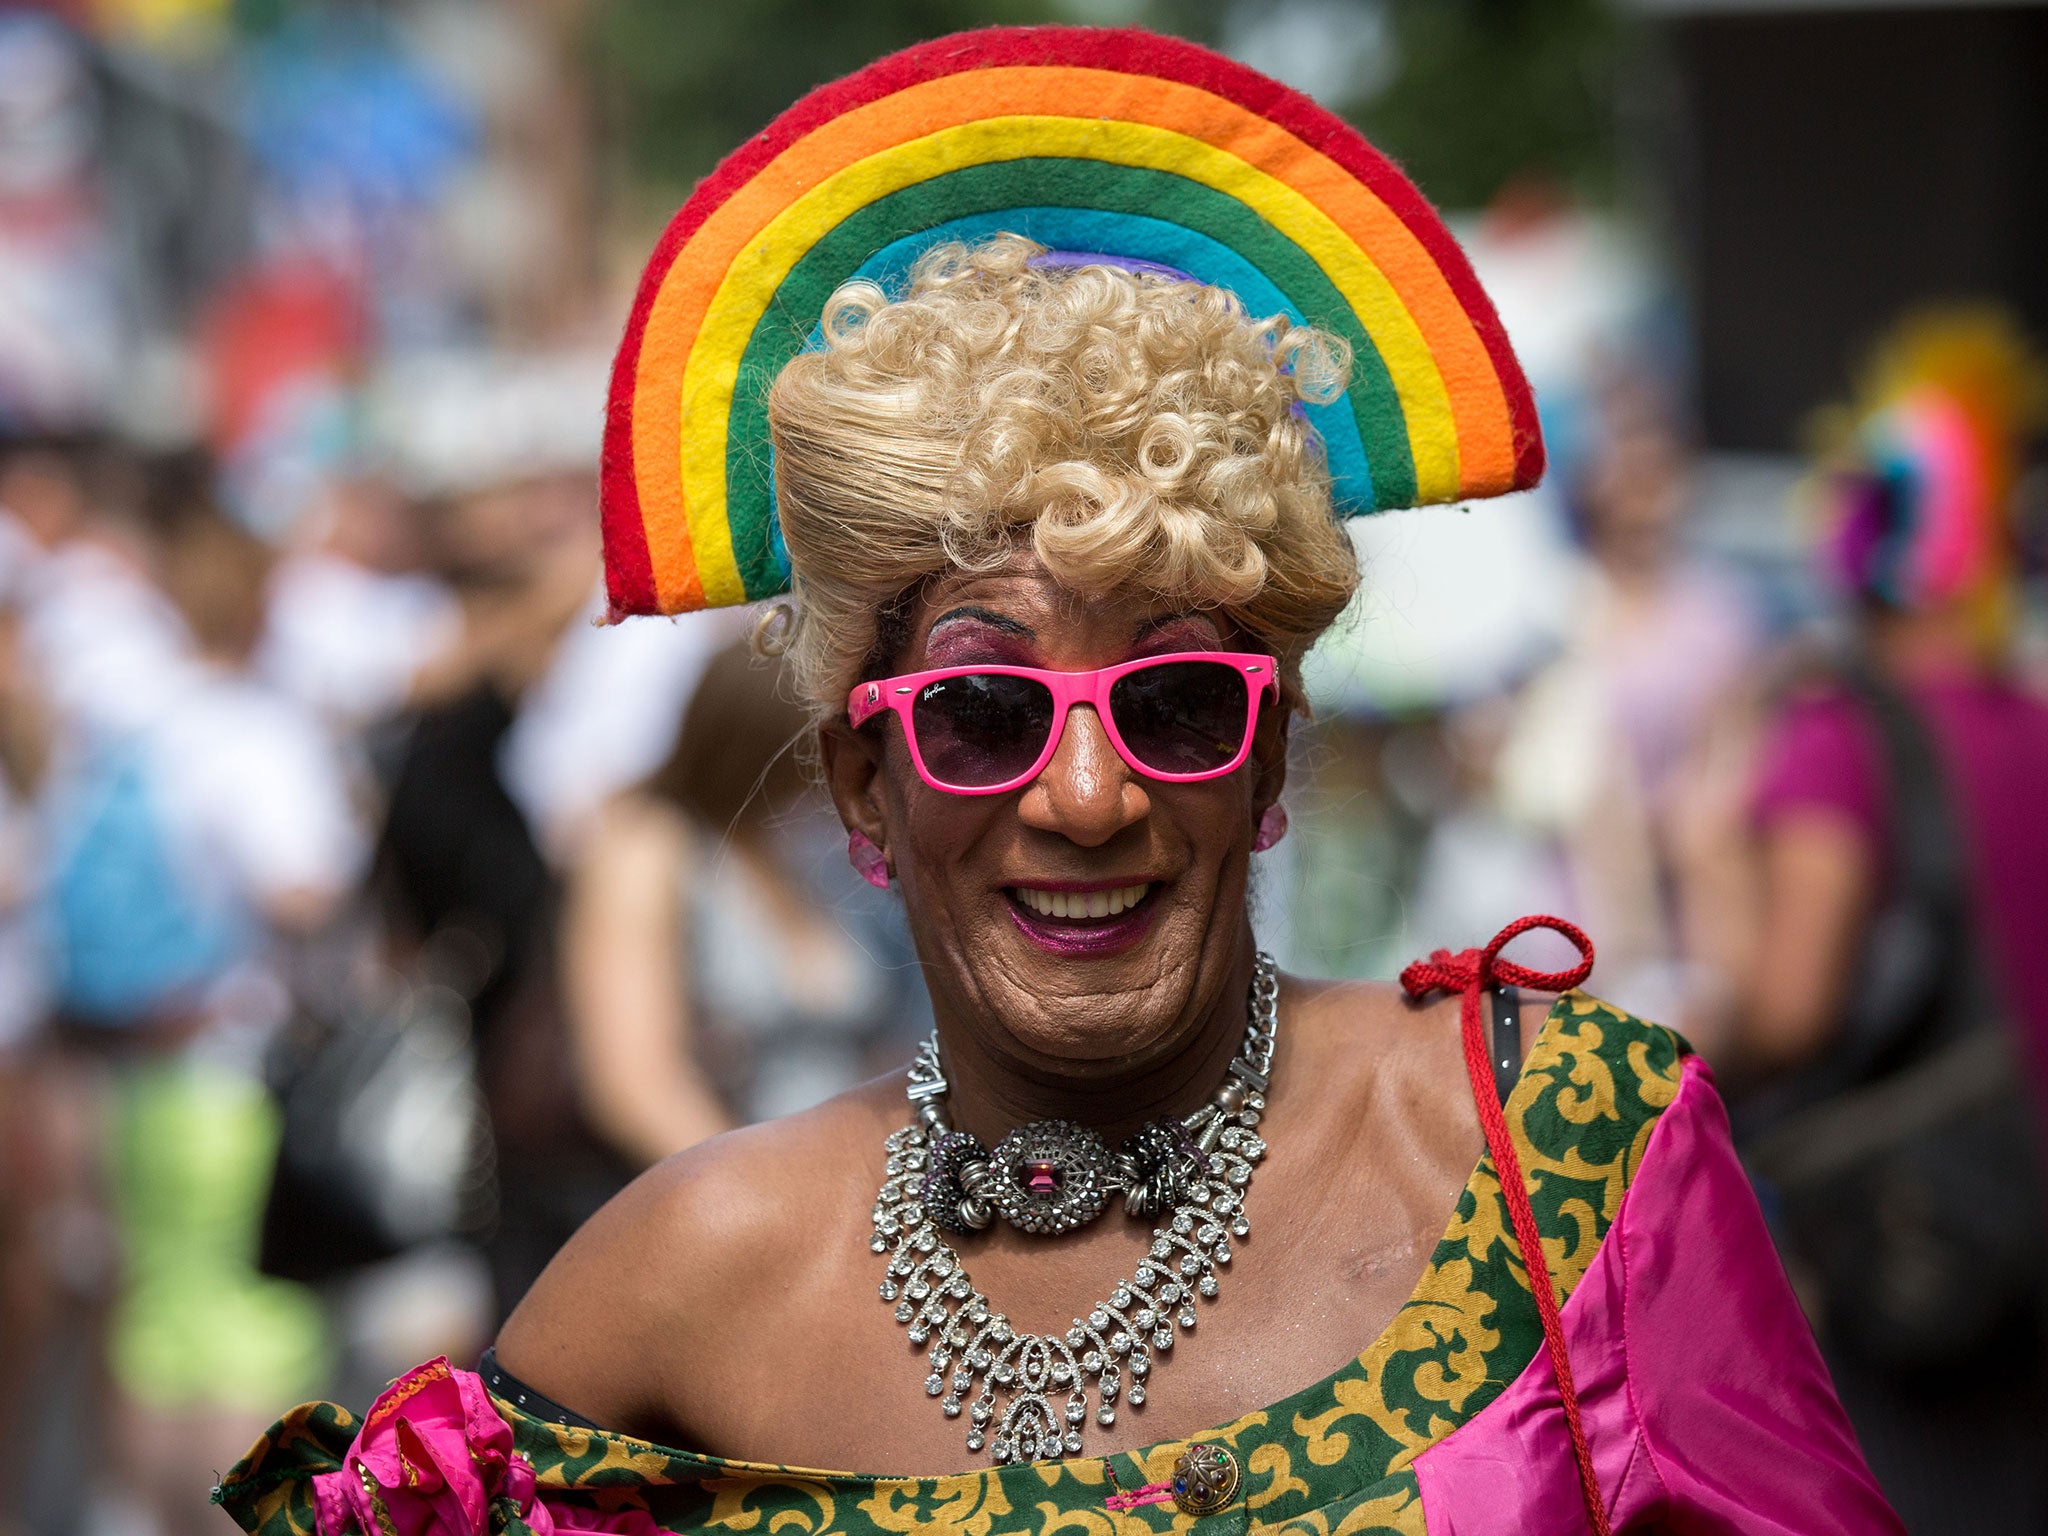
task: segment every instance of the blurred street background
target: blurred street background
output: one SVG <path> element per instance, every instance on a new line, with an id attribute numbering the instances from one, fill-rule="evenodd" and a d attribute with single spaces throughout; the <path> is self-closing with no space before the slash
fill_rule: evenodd
<path id="1" fill-rule="evenodd" d="M 1317 719 L 1298 730 L 1289 839 L 1261 859 L 1260 937 L 1300 974 L 1386 978 L 1424 950 L 1477 943 L 1526 910 L 1571 916 L 1600 943 L 1597 992 L 1686 1033 L 1715 1065 L 1866 1449 L 1913 1531 L 2045 1530 L 2036 1104 L 2048 1074 L 2048 736 L 2041 341 L 2048 329 L 2048 7 L 1632 0 L 76 0 L 0 9 L 0 1436 L 17 1457 L 0 1493 L 0 1536 L 173 1536 L 227 1528 L 207 1490 L 283 1406 L 327 1395 L 361 1408 L 393 1374 L 436 1352 L 469 1362 L 556 1247 L 639 1168 L 726 1126 L 798 1108 L 904 1059 L 929 1022 L 900 919 L 845 866 L 844 834 L 786 746 L 800 722 L 730 614 L 602 627 L 594 476 L 608 362 L 643 258 L 698 176 L 805 90 L 916 39 L 989 22 L 1137 23 L 1213 44 L 1347 114 L 1451 216 L 1533 379 L 1552 456 L 1545 486 L 1506 503 L 1354 522 L 1365 591 L 1308 668 Z M 1995 1058 L 1960 1153 L 1938 1102 L 1863 1159 L 1823 1156 L 1861 1089 L 1956 1049 Z"/>

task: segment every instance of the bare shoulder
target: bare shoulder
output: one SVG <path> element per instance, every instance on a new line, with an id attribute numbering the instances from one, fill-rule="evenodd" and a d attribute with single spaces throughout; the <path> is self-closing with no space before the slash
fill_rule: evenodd
<path id="1" fill-rule="evenodd" d="M 1289 988 L 1299 1026 L 1311 1048 L 1327 1047 L 1354 1061 L 1366 1046 L 1372 1056 L 1388 1051 L 1403 1065 L 1420 1065 L 1433 1077 L 1445 1059 L 1444 1052 L 1463 1069 L 1460 1053 L 1461 1001 L 1456 995 L 1438 994 L 1417 1003 L 1394 984 L 1374 981 L 1325 981 L 1290 979 Z M 1546 1024 L 1556 1001 L 1552 995 L 1522 992 L 1520 1004 L 1521 1038 L 1525 1053 Z"/>
<path id="2" fill-rule="evenodd" d="M 1417 1003 L 1389 982 L 1289 980 L 1285 995 L 1291 1003 L 1293 1078 L 1341 1116 L 1401 1132 L 1397 1139 L 1412 1157 L 1437 1162 L 1462 1179 L 1477 1154 L 1480 1132 L 1462 1046 L 1459 998 L 1439 995 Z M 1525 995 L 1521 1007 L 1521 1041 L 1525 1059 L 1551 1012 L 1551 998 Z"/>
<path id="3" fill-rule="evenodd" d="M 563 1406 L 608 1428 L 672 1442 L 692 1421 L 690 1383 L 717 1376 L 736 1319 L 745 1317 L 748 1333 L 776 1326 L 774 1313 L 835 1282 L 811 1271 L 849 1246 L 820 1231 L 821 1223 L 865 1222 L 877 1175 L 872 1155 L 900 1117 L 901 1081 L 893 1076 L 863 1085 L 808 1112 L 717 1136 L 648 1170 L 598 1212 L 559 1253 L 506 1322 L 495 1346 L 503 1369 Z"/>

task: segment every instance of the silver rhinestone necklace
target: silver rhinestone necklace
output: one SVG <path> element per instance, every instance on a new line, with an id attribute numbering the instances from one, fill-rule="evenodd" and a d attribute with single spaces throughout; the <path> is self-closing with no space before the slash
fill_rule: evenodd
<path id="1" fill-rule="evenodd" d="M 1099 1426 L 1114 1425 L 1119 1395 L 1135 1407 L 1145 1402 L 1149 1375 L 1181 1330 L 1196 1326 L 1195 1298 L 1214 1299 L 1235 1238 L 1249 1235 L 1244 1196 L 1266 1145 L 1255 1130 L 1263 1114 L 1277 1026 L 1277 972 L 1270 954 L 1257 954 L 1244 1041 L 1212 1099 L 1182 1119 L 1150 1122 L 1112 1154 L 1093 1132 L 1067 1121 L 1040 1122 L 1013 1130 L 991 1153 L 948 1123 L 936 1035 L 922 1045 L 908 1078 L 914 1122 L 886 1138 L 886 1174 L 873 1213 L 872 1251 L 889 1258 L 879 1292 L 916 1345 L 930 1344 L 925 1388 L 949 1419 L 968 1413 L 967 1448 L 1000 1464 L 1079 1454 L 1092 1386 Z M 1162 1217 L 1144 1261 L 1063 1335 L 1022 1333 L 976 1288 L 940 1231 L 977 1231 L 998 1216 L 1027 1232 L 1052 1236 L 1092 1220 L 1118 1192 L 1133 1217 Z"/>

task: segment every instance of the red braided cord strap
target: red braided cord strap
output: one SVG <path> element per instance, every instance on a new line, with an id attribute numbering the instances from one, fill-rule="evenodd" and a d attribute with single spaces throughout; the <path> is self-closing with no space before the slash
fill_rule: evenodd
<path id="1" fill-rule="evenodd" d="M 1481 1019 L 1484 993 L 1495 983 L 1548 992 L 1563 992 L 1581 985 L 1591 973 L 1595 951 L 1589 937 L 1575 925 L 1553 916 L 1532 914 L 1508 924 L 1482 949 L 1453 953 L 1442 949 L 1404 969 L 1399 980 L 1410 997 L 1419 999 L 1436 990 L 1461 993 L 1462 1042 L 1470 1084 L 1487 1145 L 1494 1162 L 1543 1327 L 1547 1349 L 1558 1384 L 1591 1529 L 1598 1536 L 1610 1536 L 1611 1529 L 1583 1427 L 1557 1303 L 1519 1161 L 1497 1093 Z M 1560 933 L 1577 948 L 1582 959 L 1567 972 L 1541 973 L 1500 958 L 1500 951 L 1517 936 L 1540 927 Z"/>

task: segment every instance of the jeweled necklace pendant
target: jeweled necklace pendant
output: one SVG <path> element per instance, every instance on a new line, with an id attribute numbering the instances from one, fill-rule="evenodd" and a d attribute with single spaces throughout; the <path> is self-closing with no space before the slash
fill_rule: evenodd
<path id="1" fill-rule="evenodd" d="M 886 1139 L 886 1176 L 873 1212 L 872 1251 L 890 1256 L 879 1292 L 916 1345 L 929 1344 L 926 1389 L 949 1418 L 968 1415 L 967 1449 L 989 1449 L 996 1464 L 1080 1454 L 1092 1385 L 1097 1424 L 1113 1426 L 1119 1396 L 1140 1406 L 1152 1371 L 1181 1330 L 1197 1325 L 1196 1298 L 1214 1299 L 1235 1238 L 1250 1232 L 1243 1200 L 1266 1143 L 1255 1131 L 1263 1115 L 1277 1022 L 1277 972 L 1270 954 L 1258 953 L 1244 1041 L 1211 1101 L 1182 1119 L 1151 1122 L 1112 1153 L 1094 1132 L 1070 1122 L 1039 1122 L 1015 1129 L 991 1151 L 947 1122 L 936 1036 L 920 1048 L 907 1088 L 917 1119 Z M 1166 1213 L 1144 1262 L 1063 1335 L 1019 1333 L 973 1284 L 939 1230 L 978 1231 L 998 1215 L 1023 1231 L 1050 1235 L 1072 1230 L 1097 1216 L 1116 1192 L 1134 1217 Z"/>

